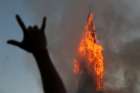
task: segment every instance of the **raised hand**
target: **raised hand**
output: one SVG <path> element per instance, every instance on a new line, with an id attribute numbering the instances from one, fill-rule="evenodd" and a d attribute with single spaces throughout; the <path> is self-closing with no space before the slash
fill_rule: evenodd
<path id="1" fill-rule="evenodd" d="M 8 40 L 8 43 L 19 47 L 27 51 L 28 52 L 32 53 L 36 60 L 38 67 L 39 68 L 42 81 L 44 92 L 45 93 L 66 93 L 66 90 L 64 86 L 63 82 L 60 77 L 55 68 L 51 60 L 47 49 L 46 50 L 47 43 L 46 45 L 47 41 L 46 43 L 45 31 L 46 19 L 44 16 L 41 28 L 39 28 L 35 25 L 36 26 L 29 26 L 27 29 L 26 27 L 22 20 L 21 19 L 19 15 L 16 15 L 16 18 L 17 22 L 20 26 L 23 32 L 23 34 L 24 38 L 23 38 L 22 42 L 21 42 L 14 40 Z"/>
<path id="2" fill-rule="evenodd" d="M 8 42 L 9 44 L 17 46 L 29 52 L 33 53 L 37 51 L 40 51 L 46 49 L 47 42 L 46 40 L 45 33 L 46 17 L 43 18 L 43 20 L 41 28 L 39 28 L 39 27 L 35 25 L 36 26 L 29 26 L 27 29 L 24 23 L 21 19 L 19 15 L 16 15 L 16 18 L 17 22 L 21 28 L 23 32 L 23 38 L 22 42 L 21 42 L 14 40 L 8 40 Z"/>

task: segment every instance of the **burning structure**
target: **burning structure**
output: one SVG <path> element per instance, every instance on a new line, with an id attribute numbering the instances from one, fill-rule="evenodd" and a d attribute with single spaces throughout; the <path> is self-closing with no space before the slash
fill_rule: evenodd
<path id="1" fill-rule="evenodd" d="M 86 72 L 89 73 L 91 78 L 92 78 L 92 79 L 91 83 L 92 82 L 94 87 L 96 86 L 95 90 L 98 92 L 99 91 L 103 91 L 103 84 L 104 68 L 104 63 L 103 52 L 103 48 L 99 43 L 96 38 L 96 35 L 95 34 L 96 30 L 94 20 L 94 14 L 90 13 L 89 14 L 87 18 L 87 21 L 84 27 L 84 31 L 83 32 L 82 37 L 78 46 L 77 50 L 77 54 L 75 59 L 74 60 L 74 66 L 73 70 L 74 74 L 78 75 L 82 73 L 83 69 L 86 69 Z"/>

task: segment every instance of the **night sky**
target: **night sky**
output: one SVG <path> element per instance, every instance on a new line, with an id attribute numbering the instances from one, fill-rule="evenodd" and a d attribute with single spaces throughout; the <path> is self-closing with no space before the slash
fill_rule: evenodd
<path id="1" fill-rule="evenodd" d="M 76 52 L 76 48 L 80 39 L 83 27 L 86 21 L 87 16 L 89 11 L 89 8 L 96 13 L 95 20 L 96 27 L 97 31 L 97 37 L 100 41 L 104 48 L 105 64 L 105 84 L 104 88 L 105 93 L 140 93 L 140 67 L 139 69 L 140 63 L 140 8 L 140 0 L 77 0 L 0 0 L 0 63 L 0 93 L 43 93 L 42 88 L 39 72 L 34 59 L 32 55 L 14 46 L 6 44 L 6 41 L 10 39 L 15 39 L 21 41 L 23 36 L 20 28 L 16 22 L 15 18 L 15 14 L 19 14 L 27 25 L 35 25 L 33 24 L 41 25 L 42 18 L 47 15 L 47 21 L 46 34 L 48 42 L 48 48 L 52 59 L 63 80 L 68 91 L 68 93 L 77 93 L 79 87 L 89 86 L 87 81 L 86 85 L 78 85 L 76 81 L 79 79 L 73 75 L 72 70 L 72 61 L 75 56 Z M 82 76 L 84 82 L 86 76 Z M 89 91 L 86 93 L 94 93 Z"/>

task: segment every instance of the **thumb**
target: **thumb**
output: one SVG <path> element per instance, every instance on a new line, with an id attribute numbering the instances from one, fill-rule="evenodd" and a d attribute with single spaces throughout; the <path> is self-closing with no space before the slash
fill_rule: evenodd
<path id="1" fill-rule="evenodd" d="M 17 41 L 13 40 L 8 40 L 7 43 L 12 45 L 17 46 L 21 48 L 23 48 L 21 43 Z"/>

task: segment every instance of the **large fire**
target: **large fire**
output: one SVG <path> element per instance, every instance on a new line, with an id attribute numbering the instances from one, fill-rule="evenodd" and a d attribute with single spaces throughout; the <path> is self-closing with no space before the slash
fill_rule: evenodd
<path id="1" fill-rule="evenodd" d="M 87 69 L 90 74 L 91 72 L 92 77 L 96 79 L 96 89 L 97 91 L 101 91 L 103 88 L 103 84 L 104 68 L 104 64 L 103 51 L 103 47 L 97 42 L 95 33 L 96 29 L 95 30 L 94 15 L 91 13 L 88 15 L 87 22 L 84 27 L 84 32 L 83 32 L 81 40 L 77 50 L 77 56 L 74 60 L 74 66 L 73 70 L 75 74 L 79 74 L 82 68 L 81 67 L 81 61 L 87 62 L 86 63 Z"/>

